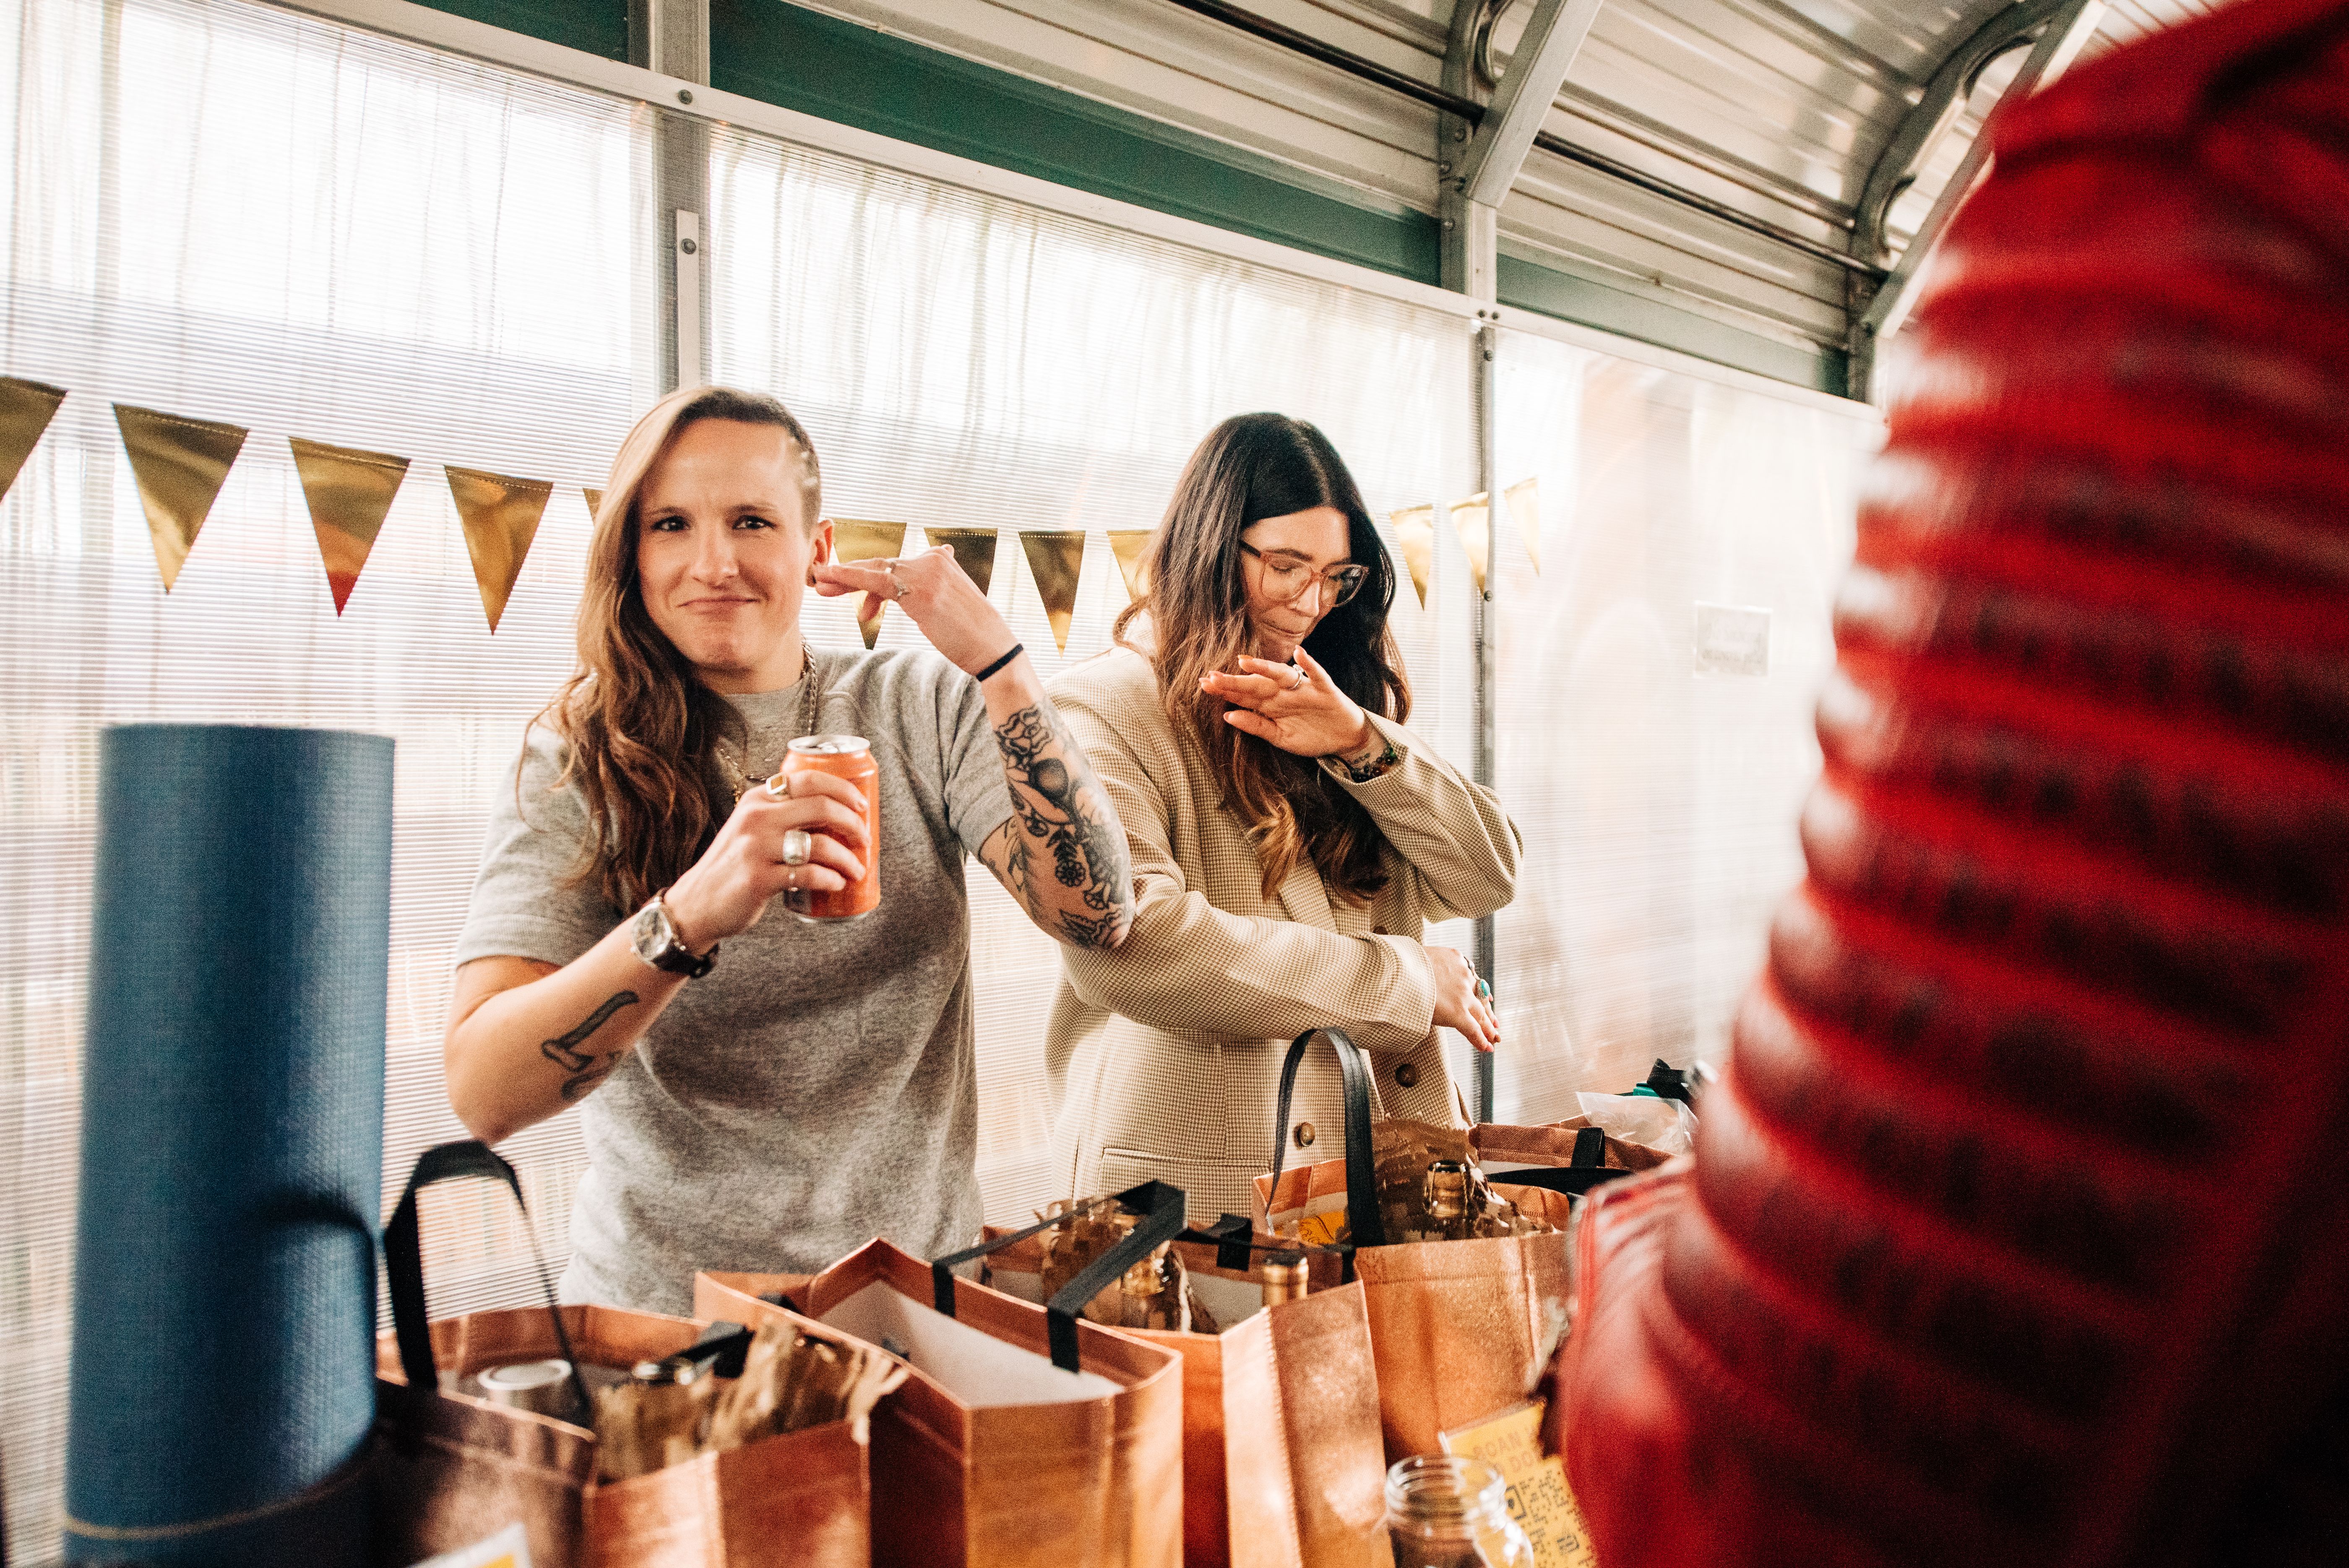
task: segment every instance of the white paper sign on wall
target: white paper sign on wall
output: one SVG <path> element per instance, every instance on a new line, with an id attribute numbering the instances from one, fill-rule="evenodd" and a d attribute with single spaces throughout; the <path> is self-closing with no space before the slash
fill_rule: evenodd
<path id="1" fill-rule="evenodd" d="M 1765 607 L 1721 605 L 1698 601 L 1694 606 L 1693 672 L 1702 675 L 1765 676 L 1768 672 L 1771 611 Z"/>

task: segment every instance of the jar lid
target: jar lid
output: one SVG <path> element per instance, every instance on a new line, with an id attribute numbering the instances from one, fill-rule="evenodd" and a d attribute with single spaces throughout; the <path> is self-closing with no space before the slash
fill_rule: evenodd
<path id="1" fill-rule="evenodd" d="M 488 1367 L 478 1373 L 478 1380 L 482 1388 L 493 1397 L 528 1392 L 558 1384 L 570 1376 L 570 1363 L 561 1359 L 542 1360 Z"/>

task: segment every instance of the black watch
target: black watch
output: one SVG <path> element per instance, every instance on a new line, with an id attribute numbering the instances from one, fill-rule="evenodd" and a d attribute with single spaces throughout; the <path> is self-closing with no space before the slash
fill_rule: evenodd
<path id="1" fill-rule="evenodd" d="M 642 961 L 660 971 L 699 979 L 713 969 L 718 948 L 715 944 L 706 954 L 697 956 L 683 945 L 660 894 L 657 894 L 631 920 L 632 950 Z"/>

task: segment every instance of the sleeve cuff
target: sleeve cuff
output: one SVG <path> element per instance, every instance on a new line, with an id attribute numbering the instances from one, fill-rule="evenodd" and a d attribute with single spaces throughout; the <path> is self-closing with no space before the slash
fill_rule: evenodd
<path id="1" fill-rule="evenodd" d="M 1350 790 L 1358 791 L 1375 787 L 1395 775 L 1409 758 L 1413 742 L 1408 731 L 1382 716 L 1366 713 L 1365 717 L 1374 734 L 1381 738 L 1394 750 L 1396 762 L 1380 774 L 1366 780 L 1356 781 L 1336 754 L 1327 755 L 1315 759 L 1324 772 Z"/>

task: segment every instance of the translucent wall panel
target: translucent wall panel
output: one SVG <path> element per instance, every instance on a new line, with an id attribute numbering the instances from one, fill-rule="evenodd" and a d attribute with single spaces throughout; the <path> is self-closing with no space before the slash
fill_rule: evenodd
<path id="1" fill-rule="evenodd" d="M 0 511 L 0 1403 L 11 1563 L 54 1562 L 58 1538 L 81 1032 L 98 726 L 147 720 L 328 725 L 388 733 L 398 740 L 386 1177 L 396 1186 L 421 1147 L 460 1133 L 444 1097 L 440 1045 L 451 949 L 482 841 L 488 805 L 533 713 L 565 673 L 587 517 L 582 500 L 646 391 L 630 379 L 650 346 L 631 342 L 650 204 L 638 199 L 645 147 L 627 107 L 267 9 L 214 0 L 26 0 L 0 22 L 0 231 L 7 245 L 0 370 L 70 390 Z M 249 429 L 236 462 L 168 596 L 109 405 L 115 400 Z M 357 446 L 412 460 L 344 613 L 337 617 L 287 438 Z M 490 633 L 442 468 L 448 463 L 553 483 L 554 494 L 496 635 Z M 428 1220 L 436 1310 L 518 1299 L 529 1266 L 520 1231 L 487 1193 L 460 1193 Z M 569 1117 L 514 1140 L 546 1240 L 559 1252 L 580 1155 Z"/>
<path id="2" fill-rule="evenodd" d="M 827 510 L 839 516 L 1002 530 L 990 591 L 1047 676 L 1107 647 L 1112 618 L 1128 598 L 1104 534 L 1156 524 L 1185 456 L 1216 421 L 1237 412 L 1270 409 L 1319 423 L 1352 466 L 1375 516 L 1473 489 L 1468 333 L 1458 320 L 742 135 L 714 136 L 709 241 L 714 375 L 779 394 L 807 421 L 824 462 Z M 1050 1121 L 1040 1058 L 1044 1015 L 1059 960 L 988 875 L 971 868 L 981 1097 L 980 1173 L 991 1218 L 1013 1218 L 1052 1193 L 1041 1163 Z M 1422 610 L 1405 579 L 1395 618 L 1422 704 L 1415 724 L 1462 763 L 1466 760 L 1466 584 L 1454 547 L 1446 597 Z M 1015 531 L 1084 530 L 1084 575 L 1065 655 L 1057 650 Z M 810 635 L 822 645 L 852 646 L 857 633 L 845 606 L 812 609 Z M 919 633 L 893 614 L 880 633 L 885 647 L 917 642 Z"/>
<path id="3" fill-rule="evenodd" d="M 1854 478 L 1878 431 L 1872 416 L 1743 390 L 1523 335 L 1504 334 L 1498 367 L 1497 460 L 1502 484 L 1538 481 L 1540 572 L 1513 529 L 1501 554 L 1497 594 L 1499 787 L 1526 835 L 1529 874 L 1497 927 L 1506 1039 L 1496 1090 L 1502 1119 L 1537 1122 L 1572 1113 L 1577 1090 L 1620 1090 L 1643 1076 L 1653 1059 L 1720 1058 L 1735 1002 L 1760 963 L 1769 909 L 1801 875 L 1795 814 L 1819 763 L 1809 712 L 1833 657 L 1828 606 L 1852 550 Z M 1744 673 L 1734 638 L 1763 624 L 1735 612 L 1701 646 L 1700 605 L 1766 613 L 1766 665 Z"/>

